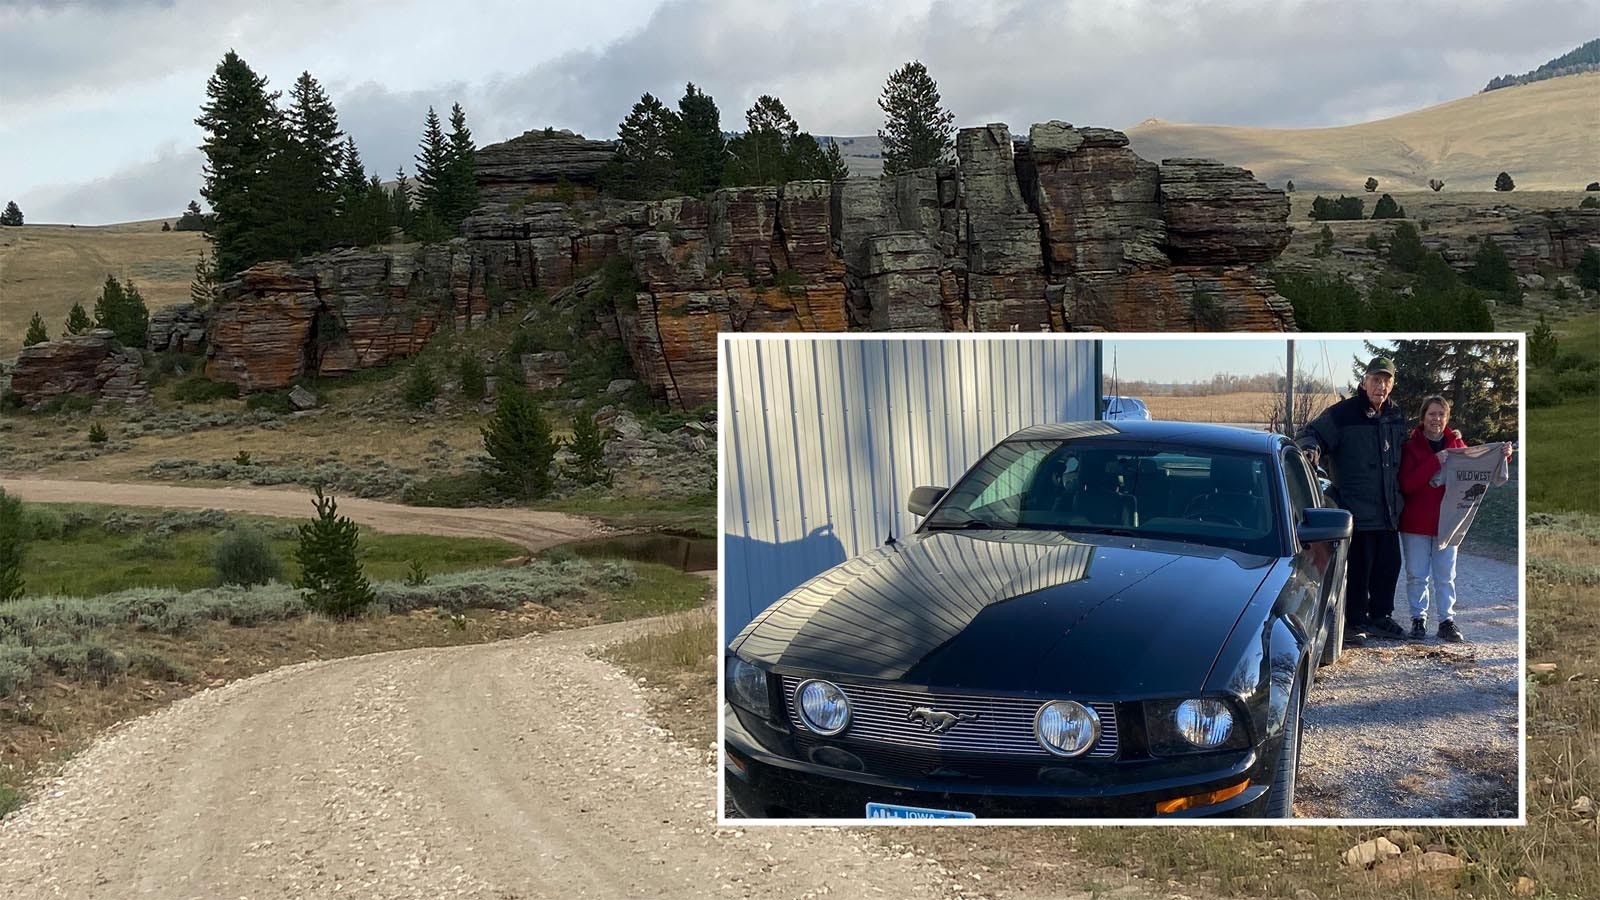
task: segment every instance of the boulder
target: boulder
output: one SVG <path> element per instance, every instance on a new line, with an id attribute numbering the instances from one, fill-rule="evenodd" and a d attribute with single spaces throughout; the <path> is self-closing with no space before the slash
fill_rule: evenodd
<path id="1" fill-rule="evenodd" d="M 203 351 L 208 311 L 198 308 L 194 303 L 182 303 L 156 310 L 151 313 L 148 326 L 146 348 L 154 352 L 171 352 L 198 353 Z"/>
<path id="2" fill-rule="evenodd" d="M 542 391 L 556 388 L 563 384 L 570 370 L 570 362 L 567 353 L 562 351 L 545 351 L 525 354 L 519 357 L 525 385 L 529 391 Z"/>
<path id="3" fill-rule="evenodd" d="M 317 407 L 319 402 L 316 395 L 301 385 L 296 385 L 291 390 L 288 397 L 290 403 L 295 409 L 304 411 Z"/>
<path id="4" fill-rule="evenodd" d="M 111 330 L 95 329 L 87 333 L 39 343 L 21 348 L 11 372 L 11 390 L 22 403 L 33 408 L 61 395 L 74 394 L 91 397 L 103 402 L 140 403 L 149 400 L 149 393 L 142 376 L 142 360 L 137 350 L 120 347 Z"/>
<path id="5" fill-rule="evenodd" d="M 1401 849 L 1385 837 L 1380 837 L 1355 845 L 1343 854 L 1344 863 L 1353 868 L 1368 869 L 1383 861 L 1401 855 Z"/>

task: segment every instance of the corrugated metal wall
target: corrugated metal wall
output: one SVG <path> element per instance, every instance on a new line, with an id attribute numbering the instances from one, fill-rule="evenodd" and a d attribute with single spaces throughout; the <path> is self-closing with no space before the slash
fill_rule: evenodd
<path id="1" fill-rule="evenodd" d="M 917 518 L 905 511 L 907 495 L 918 484 L 950 485 L 1000 439 L 1027 425 L 1094 419 L 1096 400 L 1095 341 L 1047 337 L 876 340 L 727 336 L 721 342 L 721 400 L 725 637 L 730 637 L 767 605 L 814 575 L 916 526 Z"/>

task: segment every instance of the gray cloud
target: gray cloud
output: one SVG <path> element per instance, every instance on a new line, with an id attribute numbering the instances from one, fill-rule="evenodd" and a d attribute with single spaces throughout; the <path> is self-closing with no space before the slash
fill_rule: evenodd
<path id="1" fill-rule="evenodd" d="M 199 200 L 203 156 L 199 151 L 169 143 L 158 149 L 153 158 L 118 170 L 112 174 L 83 183 L 46 186 L 29 191 L 15 199 L 31 224 L 58 223 L 100 224 L 161 218 L 177 218 L 190 200 Z"/>

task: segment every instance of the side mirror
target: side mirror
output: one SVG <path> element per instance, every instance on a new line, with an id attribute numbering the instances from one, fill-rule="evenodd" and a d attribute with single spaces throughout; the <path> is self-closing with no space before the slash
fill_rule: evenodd
<path id="1" fill-rule="evenodd" d="M 1303 513 L 1303 521 L 1297 525 L 1296 534 L 1301 544 L 1306 544 L 1349 539 L 1353 529 L 1353 520 L 1350 512 L 1342 509 L 1322 508 L 1306 508 Z"/>
<path id="2" fill-rule="evenodd" d="M 916 516 L 925 517 L 947 492 L 949 488 L 938 486 L 920 486 L 913 489 L 909 496 L 907 507 L 908 511 Z"/>

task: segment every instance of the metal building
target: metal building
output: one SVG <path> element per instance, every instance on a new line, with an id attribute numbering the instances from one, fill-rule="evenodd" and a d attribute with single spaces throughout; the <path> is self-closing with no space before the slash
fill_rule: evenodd
<path id="1" fill-rule="evenodd" d="M 1096 419 L 1100 380 L 1096 340 L 1007 334 L 999 336 L 856 338 L 740 335 L 721 338 L 720 393 L 724 639 L 730 638 L 767 605 L 818 573 L 914 528 L 918 519 L 906 511 L 907 495 L 916 485 L 950 485 L 1000 439 L 1028 425 Z"/>

